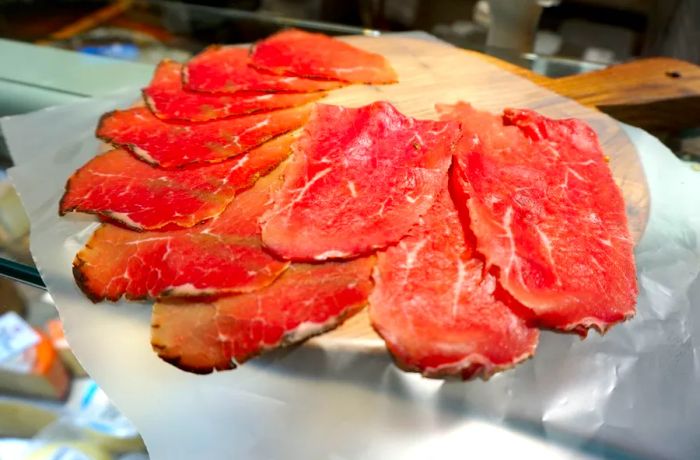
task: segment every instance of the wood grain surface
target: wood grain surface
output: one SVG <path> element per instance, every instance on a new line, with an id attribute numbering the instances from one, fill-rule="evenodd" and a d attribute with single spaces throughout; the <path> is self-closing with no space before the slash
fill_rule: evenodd
<path id="1" fill-rule="evenodd" d="M 543 76 L 499 59 L 472 51 L 464 51 L 510 72 L 523 77 L 559 94 L 575 100 L 583 105 L 595 108 L 621 121 L 644 129 L 653 133 L 667 133 L 700 126 L 700 66 L 680 60 L 664 57 L 648 58 L 615 65 L 601 70 L 554 79 Z"/>
<path id="2" fill-rule="evenodd" d="M 661 57 L 637 60 L 589 73 L 548 80 L 542 84 L 548 88 L 560 94 L 576 100 L 585 105 L 595 107 L 620 121 L 637 126 L 652 132 L 671 132 L 700 126 L 700 67 L 690 63 L 670 58 Z"/>
<path id="3" fill-rule="evenodd" d="M 396 36 L 385 36 L 380 38 L 364 37 L 347 37 L 347 41 L 361 48 L 381 54 L 387 58 L 398 72 L 400 81 L 397 85 L 375 86 L 353 86 L 332 92 L 323 102 L 355 107 L 379 100 L 389 100 L 403 113 L 420 118 L 436 118 L 435 103 L 454 103 L 460 100 L 468 101 L 481 109 L 499 112 L 508 107 L 525 107 L 534 109 L 554 118 L 577 118 L 585 120 L 595 129 L 605 152 L 610 158 L 610 165 L 614 176 L 624 195 L 630 227 L 637 242 L 644 230 L 648 216 L 649 196 L 644 174 L 634 147 L 617 122 L 598 110 L 585 106 L 545 88 L 548 79 L 542 77 L 524 78 L 528 72 L 517 71 L 518 75 L 508 70 L 510 66 L 473 52 L 467 52 L 438 41 Z M 366 309 L 335 330 L 307 341 L 303 346 L 330 348 L 361 349 L 370 352 L 385 352 L 384 343 L 371 328 Z M 596 89 L 585 84 L 589 93 L 594 93 Z"/>

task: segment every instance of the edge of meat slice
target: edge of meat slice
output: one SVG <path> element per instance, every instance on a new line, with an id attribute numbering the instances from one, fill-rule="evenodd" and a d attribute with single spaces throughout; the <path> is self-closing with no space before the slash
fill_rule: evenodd
<path id="1" fill-rule="evenodd" d="M 162 296 L 184 296 L 191 297 L 232 292 L 248 292 L 269 285 L 290 263 L 275 258 L 263 249 L 257 217 L 269 206 L 270 194 L 279 184 L 284 165 L 280 165 L 276 170 L 258 180 L 254 186 L 235 197 L 223 213 L 216 218 L 196 227 L 167 231 L 136 232 L 110 224 L 101 224 L 74 259 L 74 277 L 80 289 L 94 302 L 106 299 L 115 301 L 124 296 L 131 301 Z"/>
<path id="2" fill-rule="evenodd" d="M 141 161 L 162 169 L 179 169 L 223 162 L 242 155 L 304 125 L 311 111 L 309 104 L 290 108 L 198 123 L 165 121 L 158 118 L 145 107 L 137 107 L 125 110 L 116 110 L 106 113 L 100 118 L 96 131 L 96 137 L 119 148 L 126 149 Z"/>
<path id="3" fill-rule="evenodd" d="M 369 313 L 373 327 L 384 340 L 398 367 L 432 378 L 458 376 L 464 379 L 479 377 L 486 380 L 495 373 L 512 367 L 532 356 L 538 343 L 539 331 L 511 309 L 512 303 L 499 292 L 496 278 L 485 270 L 483 261 L 474 254 L 473 236 L 466 235 L 448 189 L 444 189 L 428 212 L 399 243 L 378 254 L 378 261 L 373 273 L 375 287 L 370 297 Z"/>
<path id="4" fill-rule="evenodd" d="M 152 348 L 161 359 L 185 371 L 202 374 L 231 369 L 266 351 L 298 343 L 332 329 L 365 307 L 372 285 L 370 276 L 374 261 L 373 256 L 345 262 L 328 262 L 321 264 L 293 264 L 273 283 L 262 289 L 250 293 L 197 302 L 185 303 L 177 300 L 157 302 L 153 307 L 151 333 Z"/>
<path id="5" fill-rule="evenodd" d="M 378 84 L 390 84 L 399 81 L 396 72 L 385 57 L 376 53 L 369 52 L 324 34 L 307 32 L 296 29 L 286 29 L 254 44 L 251 50 L 251 65 L 269 72 L 282 75 L 294 75 L 307 78 L 327 79 L 343 81 L 351 83 Z"/>
<path id="6" fill-rule="evenodd" d="M 455 175 L 467 199 L 460 205 L 468 207 L 471 227 L 476 236 L 477 250 L 484 255 L 488 265 L 497 267 L 500 284 L 518 301 L 534 312 L 540 326 L 585 336 L 591 327 L 603 333 L 613 325 L 634 315 L 638 290 L 632 240 L 628 229 L 623 198 L 613 178 L 594 131 L 583 121 L 574 119 L 554 120 L 530 110 L 507 109 L 502 116 L 476 110 L 465 102 L 451 106 L 437 106 L 442 118 L 461 121 L 464 134 L 455 156 Z"/>
<path id="7" fill-rule="evenodd" d="M 255 113 L 272 111 L 306 104 L 325 97 L 326 92 L 304 93 L 259 93 L 251 92 L 231 94 L 211 94 L 184 90 L 181 76 L 182 64 L 164 58 L 157 66 L 152 79 L 148 86 L 141 91 L 146 105 L 156 117 L 168 121 L 179 121 L 202 122 L 218 119 L 229 118 Z"/>
<path id="8" fill-rule="evenodd" d="M 282 76 L 258 70 L 249 64 L 249 54 L 248 49 L 229 45 L 210 45 L 187 62 L 182 71 L 183 83 L 188 90 L 212 93 L 222 93 L 231 94 L 243 91 L 272 92 L 312 92 L 325 91 L 342 87 L 347 83 L 337 81 L 308 79 L 294 76 Z"/>
<path id="9" fill-rule="evenodd" d="M 294 145 L 291 162 L 286 170 L 284 184 L 274 197 L 274 206 L 261 217 L 263 240 L 266 246 L 281 257 L 293 260 L 321 260 L 356 257 L 397 242 L 430 206 L 447 181 L 447 171 L 459 133 L 458 124 L 416 119 L 404 115 L 388 102 L 380 101 L 356 108 L 317 104 L 300 137 Z"/>
<path id="10" fill-rule="evenodd" d="M 282 162 L 291 152 L 291 146 L 296 134 L 290 133 L 274 139 L 232 160 L 183 170 L 164 170 L 140 161 L 129 152 L 118 149 L 97 155 L 73 173 L 66 183 L 64 193 L 59 204 L 59 216 L 72 212 L 79 212 L 98 215 L 102 218 L 107 218 L 136 231 L 153 230 L 162 231 L 175 228 L 187 228 L 220 215 L 237 194 L 253 185 L 259 177 L 267 174 Z"/>

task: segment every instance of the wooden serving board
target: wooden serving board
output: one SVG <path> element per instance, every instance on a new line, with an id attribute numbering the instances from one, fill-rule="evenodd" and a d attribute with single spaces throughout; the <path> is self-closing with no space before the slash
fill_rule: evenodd
<path id="1" fill-rule="evenodd" d="M 525 107 L 535 109 L 550 117 L 559 118 L 578 118 L 586 121 L 596 130 L 605 153 L 610 157 L 610 166 L 616 181 L 624 195 L 631 230 L 637 242 L 642 235 L 648 216 L 649 196 L 644 174 L 633 145 L 616 121 L 601 112 L 559 95 L 530 80 L 504 69 L 508 65 L 476 53 L 465 51 L 426 36 L 422 39 L 396 35 L 378 38 L 366 37 L 347 37 L 347 41 L 359 47 L 385 56 L 399 74 L 399 84 L 380 86 L 353 86 L 334 91 L 323 102 L 355 107 L 379 100 L 388 100 L 405 114 L 420 118 L 436 118 L 435 103 L 454 103 L 460 100 L 468 101 L 480 109 L 500 112 L 507 107 Z M 385 352 L 384 343 L 372 329 L 366 310 L 349 320 L 336 330 L 309 340 L 305 345 L 326 348 L 361 349 L 370 352 Z"/>

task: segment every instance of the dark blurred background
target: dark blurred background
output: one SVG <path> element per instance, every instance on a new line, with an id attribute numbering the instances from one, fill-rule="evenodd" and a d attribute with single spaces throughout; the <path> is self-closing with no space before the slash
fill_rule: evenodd
<path id="1" fill-rule="evenodd" d="M 512 28 L 510 23 L 501 24 L 494 20 L 488 1 L 466 0 L 200 0 L 187 3 L 174 2 L 53 0 L 0 0 L 0 37 L 67 48 L 128 59 L 155 61 L 164 49 L 177 50 L 189 54 L 212 42 L 245 42 L 257 39 L 279 28 L 279 18 L 302 22 L 301 26 L 313 29 L 316 22 L 387 31 L 425 30 L 462 47 L 477 49 L 485 45 L 490 27 Z M 665 55 L 700 63 L 700 0 L 506 0 L 516 10 L 531 2 L 544 6 L 532 42 L 520 47 L 544 56 L 559 56 L 606 64 L 627 60 L 636 56 Z M 339 28 L 328 30 L 316 25 L 326 32 L 351 33 L 352 29 Z"/>

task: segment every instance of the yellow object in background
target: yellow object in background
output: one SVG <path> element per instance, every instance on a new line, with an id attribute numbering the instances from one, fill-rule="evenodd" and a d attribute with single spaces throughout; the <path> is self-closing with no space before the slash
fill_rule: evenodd
<path id="1" fill-rule="evenodd" d="M 29 232 L 29 222 L 23 207 L 17 194 L 9 181 L 0 182 L 0 242 L 3 246 L 10 242 L 16 241 Z"/>
<path id="2" fill-rule="evenodd" d="M 6 253 L 19 262 L 31 264 L 32 260 L 29 250 L 29 234 L 30 224 L 20 200 L 15 190 L 7 180 L 0 180 L 0 250 Z"/>
<path id="3" fill-rule="evenodd" d="M 27 460 L 111 460 L 114 458 L 111 455 L 97 445 L 85 442 L 51 442 L 35 451 L 27 457 Z"/>
<path id="4" fill-rule="evenodd" d="M 0 400 L 0 438 L 31 438 L 39 431 L 51 423 L 56 421 L 58 417 L 57 410 L 51 410 L 36 403 L 33 404 L 26 401 L 7 398 Z M 4 459 L 1 454 L 0 459 Z"/>

